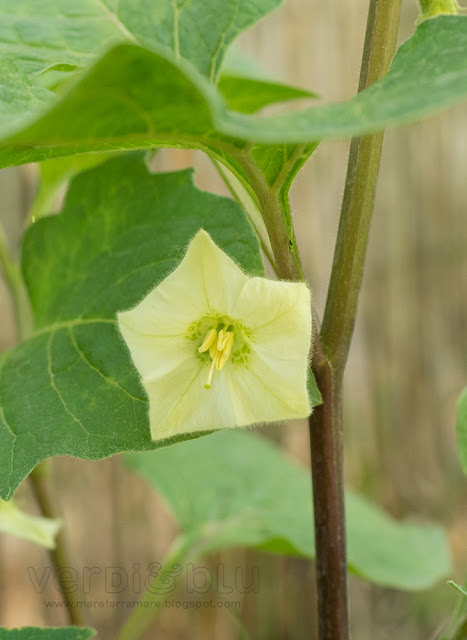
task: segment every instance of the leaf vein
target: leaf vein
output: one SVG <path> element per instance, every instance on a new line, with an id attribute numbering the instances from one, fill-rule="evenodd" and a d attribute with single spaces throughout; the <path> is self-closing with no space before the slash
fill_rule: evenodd
<path id="1" fill-rule="evenodd" d="M 52 355 L 51 351 L 52 343 L 56 332 L 55 330 L 50 333 L 50 336 L 47 342 L 47 368 L 51 386 L 57 395 L 63 407 L 67 413 L 81 428 L 89 437 L 90 433 L 84 426 L 79 418 L 77 418 L 67 405 L 61 393 L 56 384 L 55 380 L 55 376 L 52 370 Z"/>
<path id="2" fill-rule="evenodd" d="M 97 367 L 92 363 L 83 351 L 77 342 L 76 337 L 73 331 L 73 327 L 68 327 L 68 331 L 73 345 L 75 349 L 80 357 L 88 366 L 91 369 L 101 376 L 105 380 L 123 392 L 134 401 L 141 402 L 145 404 L 146 402 L 144 399 L 134 396 L 128 391 L 120 385 L 114 380 L 105 374 Z"/>

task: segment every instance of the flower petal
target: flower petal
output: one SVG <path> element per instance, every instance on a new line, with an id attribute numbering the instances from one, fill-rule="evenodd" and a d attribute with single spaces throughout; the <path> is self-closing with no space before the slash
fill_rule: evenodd
<path id="1" fill-rule="evenodd" d="M 279 338 L 278 332 L 283 337 L 294 334 L 296 329 L 299 333 L 301 338 L 310 341 L 311 333 L 311 298 L 309 288 L 303 283 L 295 283 L 280 281 L 275 281 L 259 277 L 254 277 L 248 279 L 238 299 L 236 311 L 236 317 L 255 333 L 258 342 L 269 335 L 274 338 Z"/>
<path id="2" fill-rule="evenodd" d="M 269 363 L 258 357 L 253 357 L 247 367 L 240 368 L 236 371 L 232 369 L 228 374 L 231 402 L 235 412 L 235 421 L 238 426 L 244 426 L 261 422 L 270 422 L 308 417 L 311 412 L 306 385 L 306 368 L 304 374 L 302 366 L 296 371 L 297 363 L 290 361 L 285 368 L 278 367 L 272 368 Z"/>
<path id="3" fill-rule="evenodd" d="M 237 397 L 236 402 L 238 409 L 237 420 L 242 424 L 307 417 L 311 412 L 307 389 L 307 378 L 311 340 L 311 306 L 310 291 L 304 283 L 294 283 L 268 280 L 263 278 L 251 278 L 241 292 L 237 307 L 237 317 L 252 331 L 252 355 L 250 363 L 242 370 L 232 373 L 231 382 Z"/>
<path id="4" fill-rule="evenodd" d="M 179 331 L 192 321 L 210 313 L 231 313 L 235 306 L 239 295 L 248 278 L 243 272 L 213 241 L 207 232 L 201 229 L 190 242 L 185 256 L 179 266 L 168 276 L 133 310 L 119 315 L 127 318 L 129 313 L 141 332 L 170 335 Z"/>
<path id="5" fill-rule="evenodd" d="M 129 347 L 132 359 L 141 376 L 143 383 L 154 381 L 170 372 L 188 359 L 194 357 L 195 348 L 192 342 L 186 339 L 186 333 L 177 336 L 163 337 L 152 334 L 139 333 L 139 327 L 133 329 L 131 321 L 126 324 L 127 319 L 120 316 L 125 314 L 119 314 L 119 326 L 122 335 Z M 131 310 L 127 316 L 131 320 Z"/>
<path id="6" fill-rule="evenodd" d="M 243 288 L 247 283 L 249 278 L 235 263 L 232 259 L 217 246 L 206 231 L 200 230 L 190 244 L 185 260 L 190 256 L 190 280 L 196 279 L 201 282 L 204 289 L 205 300 L 211 312 L 234 316 L 238 299 Z"/>
<path id="7" fill-rule="evenodd" d="M 235 426 L 235 418 L 229 398 L 229 393 L 225 376 L 216 373 L 210 390 L 204 388 L 210 365 L 191 357 L 182 363 L 174 370 L 145 385 L 148 393 L 150 404 L 149 414 L 150 420 L 151 436 L 153 440 L 159 440 L 183 433 L 217 429 Z"/>
<path id="8" fill-rule="evenodd" d="M 252 332 L 254 339 L 252 348 L 258 356 L 266 361 L 268 365 L 289 380 L 306 384 L 308 357 L 311 345 L 311 306 L 310 291 L 304 283 L 293 283 L 267 280 L 262 278 L 252 278 L 244 288 L 238 302 L 238 316 Z"/>

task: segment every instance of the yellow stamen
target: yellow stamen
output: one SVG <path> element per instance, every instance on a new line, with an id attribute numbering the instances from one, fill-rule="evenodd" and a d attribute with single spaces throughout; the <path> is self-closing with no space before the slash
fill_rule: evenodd
<path id="1" fill-rule="evenodd" d="M 224 341 L 223 351 L 219 353 L 219 357 L 220 356 L 216 362 L 216 367 L 219 371 L 223 368 L 229 357 L 233 347 L 234 341 L 234 334 L 228 331 L 226 338 L 225 343 Z"/>
<path id="2" fill-rule="evenodd" d="M 220 362 L 222 358 L 223 354 L 221 351 L 218 351 L 217 354 L 215 361 L 215 368 L 218 370 L 220 370 Z"/>
<path id="3" fill-rule="evenodd" d="M 217 356 L 218 351 L 216 345 L 214 344 L 212 344 L 209 349 L 209 351 L 211 359 L 215 360 Z"/>
<path id="4" fill-rule="evenodd" d="M 220 352 L 221 351 L 223 350 L 228 338 L 229 333 L 232 333 L 227 331 L 229 325 L 226 324 L 219 332 L 218 337 L 217 344 L 217 348 Z"/>
<path id="5" fill-rule="evenodd" d="M 198 349 L 201 354 L 208 350 L 212 361 L 205 386 L 206 390 L 211 388 L 214 369 L 221 370 L 225 365 L 231 353 L 234 343 L 234 333 L 227 330 L 229 325 L 224 325 L 223 329 L 218 332 L 213 328 L 208 331 L 202 344 Z"/>
<path id="6" fill-rule="evenodd" d="M 215 328 L 211 328 L 207 333 L 202 344 L 201 345 L 198 350 L 201 354 L 202 353 L 206 351 L 213 345 L 216 340 L 217 334 L 217 332 Z"/>
<path id="7" fill-rule="evenodd" d="M 214 365 L 215 367 L 216 360 L 212 360 L 211 366 L 209 372 L 207 380 L 205 386 L 204 384 L 205 389 L 208 389 L 208 391 L 211 387 L 212 380 L 214 369 Z"/>

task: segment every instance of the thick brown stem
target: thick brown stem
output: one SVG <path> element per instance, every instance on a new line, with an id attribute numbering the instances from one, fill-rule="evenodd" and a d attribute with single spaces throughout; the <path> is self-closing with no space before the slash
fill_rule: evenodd
<path id="1" fill-rule="evenodd" d="M 316 555 L 316 572 L 319 620 L 319 640 L 346 640 L 349 636 L 346 546 L 342 474 L 339 468 L 343 454 L 336 455 L 336 451 L 342 448 L 342 437 L 340 432 L 336 432 L 335 425 L 341 423 L 335 413 L 340 410 L 341 389 L 335 388 L 331 369 L 321 350 L 319 340 L 315 345 L 312 366 L 315 377 L 322 396 L 323 404 L 315 408 L 309 420 L 310 440 L 311 447 Z"/>

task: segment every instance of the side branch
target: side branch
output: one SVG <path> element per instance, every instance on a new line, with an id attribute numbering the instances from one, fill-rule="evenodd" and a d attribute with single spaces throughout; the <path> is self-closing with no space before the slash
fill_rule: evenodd
<path id="1" fill-rule="evenodd" d="M 59 581 L 63 597 L 66 604 L 66 609 L 71 625 L 82 626 L 83 621 L 75 593 L 70 592 L 69 584 L 64 577 L 64 573 L 59 569 L 71 566 L 68 556 L 62 531 L 56 536 L 56 544 L 55 548 L 49 551 L 51 559 Z M 42 515 L 47 518 L 56 519 L 58 516 L 49 493 L 45 471 L 42 463 L 32 471 L 29 477 L 35 497 L 39 506 Z"/>

